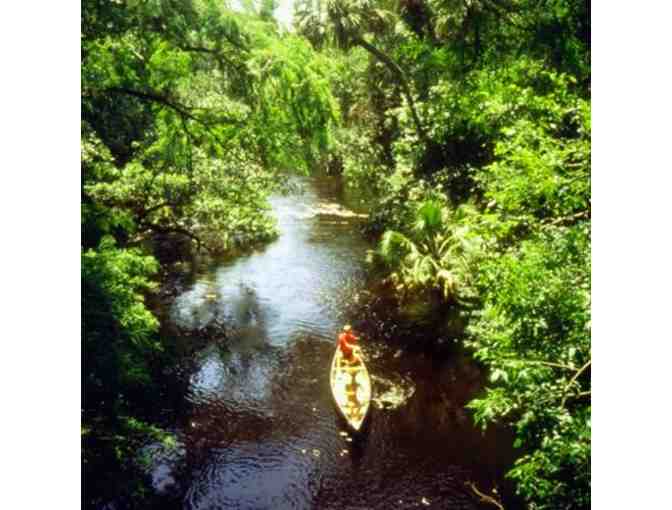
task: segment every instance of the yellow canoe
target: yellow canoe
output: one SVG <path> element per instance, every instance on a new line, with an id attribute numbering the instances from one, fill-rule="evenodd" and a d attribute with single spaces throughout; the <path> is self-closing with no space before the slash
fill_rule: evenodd
<path id="1" fill-rule="evenodd" d="M 341 350 L 337 347 L 332 363 L 330 380 L 333 397 L 340 412 L 350 427 L 355 431 L 360 431 L 370 407 L 371 395 L 371 383 L 368 371 L 365 365 L 360 350 L 352 362 L 347 360 L 342 356 Z"/>

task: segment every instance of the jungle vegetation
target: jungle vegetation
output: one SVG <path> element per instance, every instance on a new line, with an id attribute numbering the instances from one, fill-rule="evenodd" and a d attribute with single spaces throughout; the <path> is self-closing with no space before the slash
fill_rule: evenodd
<path id="1" fill-rule="evenodd" d="M 81 227 L 83 391 L 82 430 L 84 475 L 98 473 L 89 480 L 104 480 L 100 485 L 85 484 L 88 502 L 125 491 L 124 474 L 136 481 L 134 449 L 148 436 L 169 442 L 172 438 L 150 422 L 150 410 L 160 391 L 162 368 L 170 363 L 170 342 L 159 335 L 159 322 L 144 300 L 158 285 L 160 268 L 150 243 L 159 236 L 190 242 L 194 248 L 212 253 L 225 253 L 274 238 L 276 231 L 265 200 L 287 170 L 307 172 L 327 148 L 339 113 L 327 81 L 333 65 L 301 36 L 281 34 L 271 12 L 272 2 L 249 4 L 234 13 L 223 1 L 109 1 L 87 0 L 82 4 L 81 47 Z M 142 483 L 137 483 L 135 499 L 141 498 Z"/>
<path id="2" fill-rule="evenodd" d="M 590 4 L 579 0 L 296 0 L 293 27 L 287 31 L 273 19 L 274 0 L 237 2 L 206 0 L 86 0 L 82 3 L 81 54 L 81 202 L 83 461 L 85 475 L 113 463 L 121 474 L 133 472 L 130 452 L 148 435 L 171 441 L 145 412 L 168 358 L 169 341 L 159 335 L 159 323 L 144 301 L 159 282 L 160 267 L 148 241 L 162 235 L 186 240 L 194 249 L 223 254 L 272 239 L 276 231 L 265 200 L 288 172 L 340 172 L 348 186 L 373 195 L 368 231 L 379 243 L 369 260 L 403 302 L 408 299 L 425 300 L 438 307 L 458 307 L 468 323 L 463 340 L 489 371 L 490 384 L 484 394 L 469 404 L 477 424 L 510 423 L 522 454 L 508 475 L 515 481 L 518 493 L 529 509 L 586 508 L 590 505 L 590 250 Z M 91 499 L 100 496 L 105 489 L 89 487 Z"/>

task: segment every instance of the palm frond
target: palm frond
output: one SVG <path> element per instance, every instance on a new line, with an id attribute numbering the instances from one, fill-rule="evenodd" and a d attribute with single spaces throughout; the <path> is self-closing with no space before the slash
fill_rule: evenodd
<path id="1" fill-rule="evenodd" d="M 416 212 L 416 221 L 413 229 L 419 233 L 432 233 L 438 230 L 443 224 L 443 215 L 444 207 L 437 201 L 430 200 L 423 202 Z"/>
<path id="2" fill-rule="evenodd" d="M 455 300 L 460 302 L 461 297 L 469 297 L 473 283 L 471 275 L 472 267 L 480 248 L 480 238 L 474 236 L 468 228 L 448 221 L 457 219 L 457 214 L 452 216 L 447 206 L 437 200 L 427 200 L 417 208 L 415 221 L 412 226 L 410 237 L 396 231 L 387 231 L 384 235 L 379 248 L 379 253 L 391 269 L 395 270 L 392 280 L 398 293 L 403 295 L 414 289 L 438 289 L 446 301 Z"/>
<path id="3" fill-rule="evenodd" d="M 385 233 L 380 244 L 379 253 L 384 261 L 389 264 L 399 264 L 403 259 L 413 248 L 413 243 L 404 235 L 398 232 L 389 230 Z"/>

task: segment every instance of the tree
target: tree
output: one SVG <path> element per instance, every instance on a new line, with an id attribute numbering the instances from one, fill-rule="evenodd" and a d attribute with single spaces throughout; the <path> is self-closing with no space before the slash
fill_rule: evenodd
<path id="1" fill-rule="evenodd" d="M 321 16 L 321 2 L 317 3 L 318 11 L 311 11 L 307 5 L 303 5 L 296 11 L 298 19 L 297 26 L 312 40 L 318 41 L 318 47 L 328 40 L 338 48 L 346 50 L 354 46 L 358 46 L 362 48 L 385 66 L 390 72 L 399 86 L 411 112 L 418 138 L 424 143 L 428 143 L 428 138 L 417 111 L 413 95 L 407 74 L 394 59 L 366 39 L 366 33 L 381 33 L 390 22 L 395 18 L 392 11 L 376 7 L 375 3 L 368 0 L 350 0 L 346 1 L 326 0 L 326 16 Z"/>
<path id="2" fill-rule="evenodd" d="M 507 0 L 433 0 L 399 3 L 400 26 L 381 32 L 367 3 L 355 2 L 337 6 L 335 29 L 344 47 L 357 46 L 358 36 L 386 53 L 416 88 L 415 109 L 431 143 L 418 144 L 417 123 L 411 110 L 368 98 L 367 115 L 353 116 L 353 128 L 367 136 L 356 145 L 366 147 L 363 158 L 345 155 L 343 167 L 352 186 L 370 185 L 374 191 L 370 230 L 382 237 L 375 258 L 382 261 L 385 275 L 402 297 L 401 308 L 413 300 L 430 305 L 440 291 L 452 310 L 467 318 L 466 342 L 489 373 L 488 389 L 469 405 L 478 424 L 507 423 L 514 427 L 520 457 L 509 473 L 528 508 L 586 508 L 590 502 L 591 369 L 590 336 L 590 77 L 589 12 L 586 2 Z M 364 125 L 372 114 L 397 128 L 380 144 L 385 127 Z M 381 166 L 377 153 L 391 146 L 389 163 Z M 379 83 L 382 94 L 390 94 L 399 83 Z M 473 253 L 462 243 L 470 240 L 479 240 Z M 470 299 L 459 299 L 466 288 Z"/>
<path id="3" fill-rule="evenodd" d="M 408 235 L 392 230 L 385 231 L 379 247 L 378 254 L 386 266 L 392 270 L 389 278 L 395 289 L 402 296 L 425 290 L 434 290 L 439 291 L 444 301 L 466 303 L 474 297 L 472 275 L 472 266 L 477 259 L 480 247 L 478 237 L 471 234 L 468 228 L 459 226 L 462 211 L 450 211 L 446 204 L 436 200 L 427 200 L 419 204 L 415 212 L 415 220 Z"/>
<path id="4" fill-rule="evenodd" d="M 84 392 L 82 415 L 83 465 L 88 482 L 108 475 L 120 483 L 87 484 L 88 503 L 104 503 L 105 496 L 134 490 L 138 499 L 142 483 L 123 483 L 123 479 L 141 480 L 133 453 L 146 437 L 165 440 L 170 437 L 154 426 L 148 395 L 156 396 L 165 380 L 165 367 L 172 365 L 170 340 L 160 335 L 157 319 L 145 303 L 145 297 L 155 291 L 160 269 L 153 252 L 157 237 L 188 241 L 190 247 L 216 253 L 229 252 L 271 239 L 275 234 L 275 222 L 269 215 L 268 195 L 282 180 L 282 171 L 307 171 L 317 153 L 329 145 L 330 131 L 338 119 L 338 111 L 324 77 L 330 68 L 304 40 L 280 34 L 270 18 L 275 2 L 263 2 L 259 12 L 236 13 L 214 0 L 170 1 L 84 2 L 82 9 L 82 123 L 81 140 L 83 348 L 82 384 Z"/>

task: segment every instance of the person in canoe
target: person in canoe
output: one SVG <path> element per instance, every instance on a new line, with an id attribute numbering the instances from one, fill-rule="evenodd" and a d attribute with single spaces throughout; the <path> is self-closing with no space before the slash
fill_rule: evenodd
<path id="1" fill-rule="evenodd" d="M 350 325 L 345 325 L 338 337 L 338 345 L 343 355 L 343 358 L 349 362 L 357 361 L 359 348 L 357 345 L 358 337 L 355 336 Z"/>

